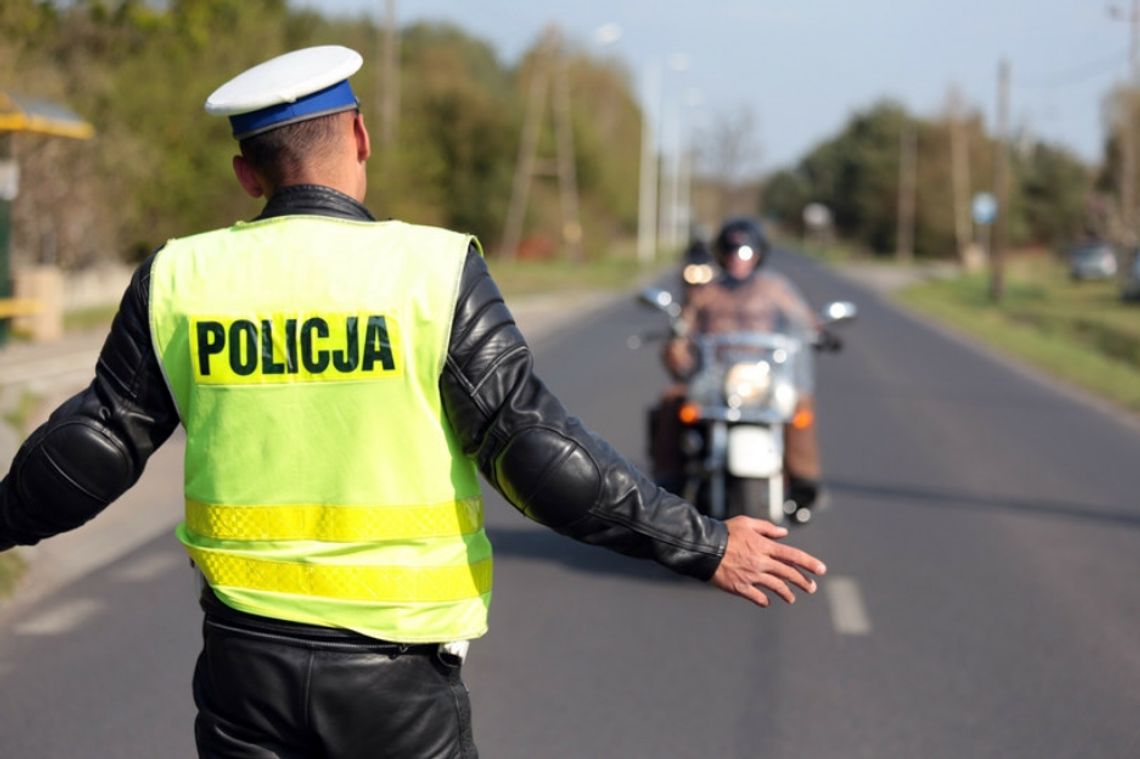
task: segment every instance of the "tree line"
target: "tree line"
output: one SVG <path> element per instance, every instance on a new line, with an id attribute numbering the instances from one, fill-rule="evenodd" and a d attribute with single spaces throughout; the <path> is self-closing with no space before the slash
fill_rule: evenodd
<path id="1" fill-rule="evenodd" d="M 921 118 L 893 101 L 882 101 L 854 114 L 836 135 L 816 145 L 794 167 L 772 174 L 763 187 L 762 211 L 790 230 L 804 232 L 803 208 L 810 203 L 821 203 L 831 211 L 835 234 L 877 254 L 891 254 L 897 250 L 905 134 L 912 134 L 915 196 L 914 209 L 914 253 L 931 257 L 952 257 L 975 236 L 970 215 L 970 199 L 979 192 L 992 191 L 999 142 L 987 132 L 978 112 L 947 113 L 937 118 Z M 1010 140 L 1009 242 L 1014 245 L 1035 245 L 1059 248 L 1080 238 L 1108 236 L 1111 232 L 1114 201 L 1105 181 L 1067 148 L 1023 137 Z"/>
<path id="2" fill-rule="evenodd" d="M 15 260 L 76 266 L 109 258 L 139 259 L 166 239 L 252 217 L 259 208 L 232 180 L 229 156 L 236 150 L 225 119 L 207 116 L 201 105 L 216 86 L 247 67 L 287 50 L 317 44 L 344 44 L 362 52 L 366 65 L 351 80 L 375 139 L 381 116 L 384 34 L 369 17 L 334 18 L 278 0 L 5 0 L 0 5 L 0 90 L 61 101 L 97 128 L 90 143 L 18 134 L 13 145 L 22 173 L 20 194 L 12 206 Z M 812 148 L 796 165 L 763 179 L 758 207 L 741 188 L 749 182 L 731 164 L 748 138 L 729 117 L 717 117 L 697 148 L 703 170 L 694 180 L 694 198 L 713 196 L 720 214 L 753 209 L 792 230 L 802 231 L 804 206 L 814 201 L 830 208 L 836 234 L 878 253 L 894 252 L 898 242 L 901 140 L 912 133 L 915 150 L 914 250 L 921 256 L 953 256 L 971 231 L 967 205 L 972 194 L 992 187 L 997 144 L 978 113 L 961 108 L 933 118 L 918 117 L 897 103 L 882 101 L 854 114 L 837 134 Z M 533 73 L 547 63 L 541 39 L 515 65 L 504 64 L 490 45 L 452 25 L 420 23 L 399 29 L 399 124 L 394 137 L 369 164 L 369 207 L 380 217 L 447 226 L 477 234 L 493 255 L 502 241 Z M 569 45 L 565 50 L 570 93 L 575 170 L 586 254 L 596 256 L 637 232 L 641 115 L 629 72 L 621 65 Z M 1011 144 L 1010 243 L 1059 246 L 1079 236 L 1110 234 L 1116 218 L 1115 140 L 1106 144 L 1106 169 L 1098 173 L 1061 146 L 1019 138 Z M 557 181 L 539 176 L 532 184 L 522 248 L 556 252 L 563 228 Z M 540 157 L 553 158 L 559 143 L 548 112 L 537 144 Z"/>
<path id="3" fill-rule="evenodd" d="M 205 114 L 202 104 L 211 91 L 239 71 L 287 50 L 318 44 L 342 44 L 362 52 L 366 64 L 351 80 L 377 147 L 383 34 L 369 18 L 330 18 L 316 11 L 292 8 L 283 0 L 171 0 L 160 4 L 143 0 L 5 0 L 0 6 L 0 90 L 62 102 L 96 127 L 96 135 L 90 143 L 22 134 L 14 137 L 14 152 L 22 171 L 20 193 L 13 205 L 15 260 L 76 266 L 116 256 L 136 261 L 165 240 L 255 215 L 261 205 L 245 196 L 231 176 L 230 157 L 236 150 L 226 120 Z M 394 142 L 369 163 L 369 206 L 378 217 L 442 225 L 478 234 L 490 251 L 498 244 L 507 212 L 531 72 L 542 61 L 539 43 L 515 65 L 505 65 L 488 44 L 447 24 L 418 24 L 399 30 L 400 114 Z M 570 85 L 575 167 L 583 217 L 589 219 L 582 246 L 594 255 L 636 229 L 640 117 L 627 71 L 613 61 L 594 58 L 569 46 L 564 51 Z M 526 227 L 529 236 L 556 237 L 561 225 L 556 184 L 539 176 L 532 185 Z M 539 140 L 539 156 L 554 154 L 554 128 L 548 115 Z"/>

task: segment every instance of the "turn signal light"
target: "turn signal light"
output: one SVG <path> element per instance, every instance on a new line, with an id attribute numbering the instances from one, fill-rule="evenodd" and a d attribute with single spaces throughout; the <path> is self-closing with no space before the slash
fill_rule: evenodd
<path id="1" fill-rule="evenodd" d="M 686 402 L 681 405 L 678 414 L 680 421 L 686 424 L 692 424 L 699 420 L 700 416 L 700 408 L 697 404 L 690 402 Z"/>
<path id="2" fill-rule="evenodd" d="M 806 408 L 802 408 L 796 411 L 791 421 L 793 428 L 801 430 L 810 427 L 814 422 L 814 414 L 812 410 Z"/>

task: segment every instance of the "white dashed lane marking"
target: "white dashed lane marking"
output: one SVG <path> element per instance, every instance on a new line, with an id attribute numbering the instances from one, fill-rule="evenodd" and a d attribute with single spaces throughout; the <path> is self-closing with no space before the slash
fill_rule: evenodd
<path id="1" fill-rule="evenodd" d="M 827 578 L 822 581 L 829 603 L 833 624 L 837 633 L 845 635 L 868 635 L 871 630 L 871 623 L 864 604 L 858 583 L 853 578 L 837 576 Z"/>
<path id="2" fill-rule="evenodd" d="M 14 630 L 18 635 L 33 636 L 41 636 L 56 635 L 68 632 L 76 628 L 102 608 L 103 604 L 97 601 L 88 599 L 80 599 L 50 608 L 14 626 Z"/>

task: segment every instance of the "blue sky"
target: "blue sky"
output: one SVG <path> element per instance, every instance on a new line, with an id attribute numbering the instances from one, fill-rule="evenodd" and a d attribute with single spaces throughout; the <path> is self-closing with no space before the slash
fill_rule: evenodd
<path id="1" fill-rule="evenodd" d="M 665 99 L 699 91 L 701 106 L 684 110 L 690 126 L 697 131 L 734 109 L 749 108 L 756 117 L 761 169 L 768 171 L 793 163 L 815 144 L 836 132 L 854 110 L 864 108 L 880 97 L 893 97 L 921 115 L 934 116 L 943 109 L 950 86 L 956 84 L 970 104 L 983 112 L 992 128 L 996 106 L 998 61 L 1005 55 L 1012 65 L 1012 122 L 1033 136 L 1064 144 L 1090 163 L 1100 160 L 1104 131 L 1101 102 L 1109 89 L 1128 75 L 1129 24 L 1109 16 L 1110 0 L 705 0 L 701 2 L 669 2 L 665 0 L 576 0 L 567 3 L 513 2 L 506 0 L 399 0 L 398 17 L 402 26 L 417 20 L 448 20 L 492 44 L 505 62 L 514 62 L 535 40 L 548 23 L 555 22 L 580 45 L 594 45 L 594 31 L 608 22 L 620 25 L 623 36 L 603 51 L 624 61 L 639 78 L 654 65 L 662 66 Z M 385 0 L 293 0 L 332 13 L 381 13 Z M 688 70 L 678 74 L 665 65 L 676 52 L 688 56 Z"/>

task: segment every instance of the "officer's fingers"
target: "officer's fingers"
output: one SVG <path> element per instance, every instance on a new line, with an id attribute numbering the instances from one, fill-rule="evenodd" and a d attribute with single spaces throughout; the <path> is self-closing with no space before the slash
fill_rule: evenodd
<path id="1" fill-rule="evenodd" d="M 747 520 L 746 524 L 756 533 L 764 537 L 771 539 L 779 539 L 787 536 L 788 532 L 787 528 L 776 525 L 769 521 L 761 519 L 741 516 L 736 519 Z"/>
<path id="2" fill-rule="evenodd" d="M 745 582 L 741 582 L 732 588 L 733 593 L 745 599 L 762 608 L 767 608 L 771 603 L 768 597 L 762 591 L 752 584 Z"/>
<path id="3" fill-rule="evenodd" d="M 772 557 L 785 563 L 800 567 L 819 576 L 826 574 L 827 568 L 823 562 L 806 552 L 791 546 L 780 544 L 773 544 L 769 552 Z"/>
<path id="4" fill-rule="evenodd" d="M 795 597 L 792 591 L 782 579 L 773 573 L 764 572 L 756 580 L 756 585 L 761 586 L 776 594 L 789 604 L 795 603 Z"/>
<path id="5" fill-rule="evenodd" d="M 815 593 L 817 586 L 815 582 L 805 576 L 792 565 L 775 560 L 772 560 L 766 570 L 786 581 L 797 586 L 807 593 Z"/>

